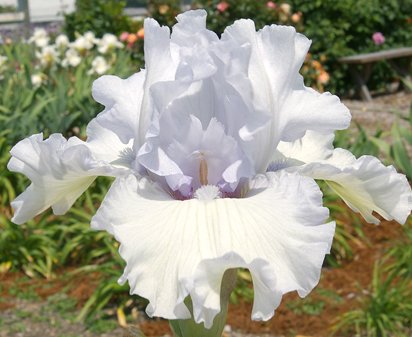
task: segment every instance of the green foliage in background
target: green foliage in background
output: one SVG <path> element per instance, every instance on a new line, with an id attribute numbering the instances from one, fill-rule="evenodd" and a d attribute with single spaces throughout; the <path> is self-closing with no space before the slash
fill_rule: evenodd
<path id="1" fill-rule="evenodd" d="M 347 67 L 338 63 L 337 59 L 344 56 L 387 49 L 391 48 L 412 46 L 412 1 L 408 0 L 343 0 L 339 1 L 329 0 L 316 0 L 312 1 L 300 0 L 289 0 L 295 9 L 301 11 L 303 15 L 303 33 L 312 39 L 311 53 L 316 54 L 323 53 L 327 58 L 326 64 L 327 70 L 332 74 L 328 89 L 343 94 L 353 87 L 352 81 L 348 74 Z M 375 65 L 373 73 L 368 84 L 371 89 L 377 89 L 392 81 L 395 75 L 387 63 L 383 62 Z M 377 46 L 373 43 L 372 36 L 376 32 L 380 32 L 386 37 L 383 45 Z"/>
<path id="2" fill-rule="evenodd" d="M 4 79 L 0 81 L 0 122 L 1 126 L 0 135 L 6 137 L 8 145 L 14 144 L 21 139 L 36 133 L 43 132 L 45 137 L 54 132 L 62 133 L 67 136 L 84 134 L 86 124 L 103 108 L 94 101 L 91 95 L 92 82 L 99 76 L 95 74 L 89 74 L 93 61 L 98 54 L 96 50 L 87 51 L 83 54 L 81 63 L 76 67 L 63 67 L 59 64 L 44 67 L 40 67 L 35 55 L 35 49 L 32 45 L 24 43 L 14 43 L 0 46 L 0 55 L 5 55 L 8 59 L 7 66 L 1 73 Z M 128 77 L 137 70 L 138 66 L 133 64 L 128 50 L 120 49 L 105 58 L 111 66 L 108 72 L 116 74 L 121 77 Z M 34 74 L 39 74 L 43 79 L 42 85 L 36 85 L 31 81 Z"/>
<path id="3" fill-rule="evenodd" d="M 409 278 L 396 279 L 396 272 L 385 276 L 382 266 L 377 263 L 375 265 L 372 282 L 369 289 L 359 298 L 360 308 L 346 313 L 339 318 L 333 329 L 334 333 L 345 331 L 351 334 L 355 332 L 357 336 L 376 337 L 388 337 L 393 336 L 402 337 L 406 337 L 410 336 L 410 329 L 412 322 L 412 280 Z"/>
<path id="4" fill-rule="evenodd" d="M 312 40 L 310 52 L 314 60 L 321 60 L 330 76 L 330 80 L 326 86 L 326 90 L 343 94 L 348 94 L 354 86 L 346 65 L 340 64 L 337 60 L 341 57 L 356 54 L 383 50 L 398 47 L 412 47 L 412 0 L 316 0 L 312 1 L 300 0 L 271 1 L 276 6 L 268 7 L 268 0 L 194 0 L 192 7 L 197 8 L 205 8 L 208 13 L 207 22 L 209 27 L 220 35 L 226 26 L 241 18 L 249 18 L 255 21 L 256 27 L 260 28 L 268 24 L 286 24 L 294 26 Z M 371 90 L 382 89 L 398 77 L 387 62 L 378 62 L 375 66 L 368 84 Z M 385 37 L 385 43 L 379 46 L 374 44 L 372 37 L 375 32 L 381 32 Z M 218 10 L 218 5 L 226 2 L 227 8 L 223 11 Z M 290 5 L 289 11 L 285 10 L 285 4 Z"/>
<path id="5" fill-rule="evenodd" d="M 387 254 L 389 261 L 387 265 L 387 271 L 388 271 L 402 277 L 408 278 L 412 280 L 412 220 L 405 227 L 405 237 L 399 242 L 392 247 Z"/>
<path id="6" fill-rule="evenodd" d="M 398 120 L 393 125 L 390 131 L 386 133 L 386 136 L 391 138 L 392 142 L 387 142 L 377 137 L 373 137 L 371 140 L 387 158 L 390 158 L 390 162 L 395 163 L 395 166 L 407 176 L 409 180 L 412 180 L 412 159 L 411 155 L 412 143 L 412 105 L 411 105 L 409 117 L 405 117 L 399 116 Z M 401 125 L 400 121 L 404 121 Z"/>
<path id="7" fill-rule="evenodd" d="M 82 34 L 88 31 L 92 31 L 99 37 L 106 33 L 111 33 L 119 36 L 124 31 L 128 31 L 131 23 L 131 19 L 123 13 L 126 2 L 113 0 L 76 0 L 76 9 L 73 13 L 65 14 L 64 26 L 64 30 L 70 39 L 74 39 L 76 33 Z"/>
<path id="8" fill-rule="evenodd" d="M 290 6 L 280 6 L 280 2 L 274 1 L 276 7 L 272 8 L 267 5 L 268 1 L 244 0 L 240 1 L 236 0 L 227 0 L 223 1 L 213 0 L 195 0 L 192 5 L 193 8 L 204 8 L 208 14 L 207 20 L 208 28 L 214 31 L 219 35 L 221 35 L 226 27 L 232 24 L 235 20 L 243 18 L 248 19 L 252 19 L 255 23 L 257 29 L 260 29 L 269 24 L 284 24 L 296 26 L 301 30 L 300 21 L 294 22 L 291 17 L 292 13 Z M 225 9 L 218 6 L 223 4 L 227 4 L 227 8 L 223 11 L 218 8 Z"/>
<path id="9" fill-rule="evenodd" d="M 162 25 L 166 25 L 170 27 L 176 23 L 175 17 L 181 12 L 181 0 L 147 0 L 147 7 L 150 18 L 151 17 L 158 21 Z"/>

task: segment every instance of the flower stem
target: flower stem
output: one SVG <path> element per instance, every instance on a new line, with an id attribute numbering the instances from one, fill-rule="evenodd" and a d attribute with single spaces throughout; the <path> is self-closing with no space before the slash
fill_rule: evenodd
<path id="1" fill-rule="evenodd" d="M 193 319 L 179 320 L 170 320 L 169 322 L 175 337 L 219 337 L 221 336 L 226 323 L 227 314 L 230 295 L 236 284 L 237 273 L 237 269 L 229 269 L 223 274 L 221 289 L 220 300 L 221 312 L 214 318 L 213 325 L 209 330 L 205 328 L 203 323 L 196 323 Z M 192 300 L 188 296 L 185 301 L 185 302 L 191 313 L 193 312 Z"/>

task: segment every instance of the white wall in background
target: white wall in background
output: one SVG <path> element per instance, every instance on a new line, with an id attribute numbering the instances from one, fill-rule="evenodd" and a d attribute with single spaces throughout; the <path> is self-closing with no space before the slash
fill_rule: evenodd
<path id="1" fill-rule="evenodd" d="M 29 4 L 29 8 L 31 20 L 33 22 L 49 21 L 62 20 L 63 18 L 62 12 L 68 13 L 74 11 L 75 7 L 75 0 L 28 0 Z M 17 6 L 17 0 L 0 0 L 0 5 L 8 5 Z"/>
<path id="2" fill-rule="evenodd" d="M 63 20 L 63 12 L 68 13 L 74 11 L 75 7 L 75 0 L 29 0 L 29 6 L 31 21 L 33 22 L 48 21 Z"/>
<path id="3" fill-rule="evenodd" d="M 17 0 L 0 0 L 0 6 L 17 6 Z"/>

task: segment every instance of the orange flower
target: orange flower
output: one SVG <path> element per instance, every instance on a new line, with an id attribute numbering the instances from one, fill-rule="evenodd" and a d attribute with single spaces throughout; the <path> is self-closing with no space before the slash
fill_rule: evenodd
<path id="1" fill-rule="evenodd" d="M 144 39 L 144 28 L 142 28 L 138 30 L 137 33 L 137 38 L 140 39 Z"/>
<path id="2" fill-rule="evenodd" d="M 292 22 L 297 23 L 301 20 L 302 14 L 301 12 L 296 12 L 298 13 L 294 13 L 291 17 Z"/>
<path id="3" fill-rule="evenodd" d="M 316 60 L 313 60 L 312 62 L 312 66 L 317 70 L 321 70 L 322 68 L 322 66 L 320 62 Z"/>
<path id="4" fill-rule="evenodd" d="M 127 43 L 130 45 L 134 44 L 137 40 L 138 38 L 136 34 L 129 34 L 127 38 Z"/>
<path id="5" fill-rule="evenodd" d="M 330 77 L 328 73 L 327 72 L 323 70 L 318 77 L 318 82 L 322 84 L 325 84 L 329 82 Z"/>

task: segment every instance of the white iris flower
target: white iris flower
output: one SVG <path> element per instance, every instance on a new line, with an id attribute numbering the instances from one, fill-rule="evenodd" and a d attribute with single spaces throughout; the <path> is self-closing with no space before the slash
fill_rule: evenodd
<path id="1" fill-rule="evenodd" d="M 92 67 L 88 72 L 89 76 L 91 74 L 97 73 L 95 74 L 101 75 L 107 72 L 110 68 L 110 66 L 104 58 L 105 57 L 99 56 L 98 56 L 94 58 L 91 65 Z"/>
<path id="2" fill-rule="evenodd" d="M 59 62 L 59 56 L 55 46 L 53 45 L 50 45 L 43 47 L 40 51 L 36 51 L 35 56 L 39 59 L 42 66 L 45 67 L 49 67 L 53 65 L 58 62 Z"/>
<path id="3" fill-rule="evenodd" d="M 103 36 L 97 43 L 98 47 L 98 51 L 103 54 L 106 54 L 111 51 L 118 48 L 123 48 L 123 44 L 118 40 L 117 36 L 107 33 L 103 35 Z"/>
<path id="4" fill-rule="evenodd" d="M 61 34 L 56 37 L 55 42 L 56 47 L 62 49 L 66 48 L 70 43 L 69 39 L 66 35 L 62 34 Z"/>
<path id="5" fill-rule="evenodd" d="M 251 20 L 240 20 L 227 28 L 220 39 L 205 27 L 206 13 L 201 10 L 180 14 L 172 33 L 152 19 L 145 20 L 145 69 L 127 79 L 110 76 L 102 76 L 93 84 L 93 97 L 106 107 L 88 126 L 86 142 L 74 137 L 67 140 L 55 133 L 45 141 L 40 133 L 21 141 L 11 151 L 12 157 L 7 168 L 30 177 L 32 184 L 13 203 L 15 223 L 22 223 L 50 207 L 57 214 L 64 214 L 98 175 L 117 177 L 92 222 L 92 227 L 112 233 L 120 243 L 120 254 L 127 263 L 121 282 L 128 282 L 132 292 L 148 299 L 147 314 L 171 319 L 185 319 L 192 315 L 183 301 L 189 294 L 193 304 L 193 319 L 209 328 L 220 309 L 220 292 L 222 275 L 229 268 L 248 268 L 252 274 L 255 294 L 252 319 L 270 320 L 284 293 L 296 290 L 300 296 L 306 296 L 318 282 L 325 254 L 329 253 L 335 228 L 335 222 L 328 222 L 328 209 L 322 206 L 322 194 L 314 179 L 325 179 L 355 211 L 359 211 L 368 221 L 377 222 L 371 211 L 404 223 L 411 210 L 412 191 L 405 177 L 390 167 L 385 167 L 375 158 L 367 156 L 356 159 L 342 149 L 331 149 L 333 131 L 348 128 L 351 115 L 337 97 L 328 93 L 320 94 L 305 86 L 299 72 L 311 41 L 291 27 L 271 25 L 257 32 Z"/>
<path id="6" fill-rule="evenodd" d="M 94 45 L 98 43 L 99 40 L 96 38 L 93 32 L 88 31 L 82 35 L 79 35 L 74 42 L 71 43 L 70 46 L 80 52 L 83 52 L 87 50 L 91 50 L 94 46 Z"/>
<path id="7" fill-rule="evenodd" d="M 62 61 L 62 66 L 65 67 L 71 66 L 72 67 L 76 67 L 80 64 L 82 59 L 81 58 L 79 54 L 75 49 L 71 48 L 69 48 L 65 53 L 65 57 Z"/>
<path id="8" fill-rule="evenodd" d="M 50 38 L 46 30 L 42 28 L 36 28 L 34 31 L 33 35 L 29 38 L 28 42 L 30 43 L 34 43 L 37 47 L 42 48 L 48 46 Z"/>

